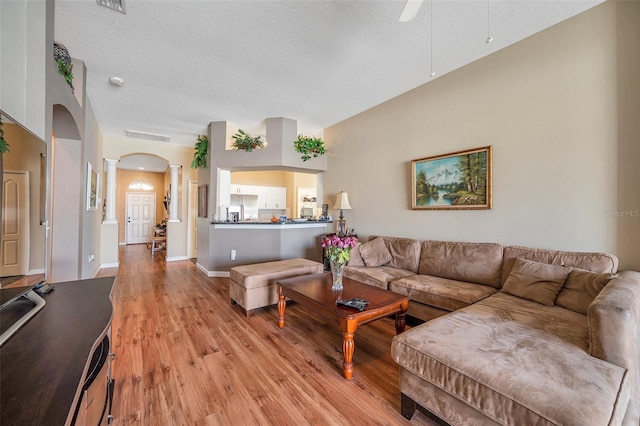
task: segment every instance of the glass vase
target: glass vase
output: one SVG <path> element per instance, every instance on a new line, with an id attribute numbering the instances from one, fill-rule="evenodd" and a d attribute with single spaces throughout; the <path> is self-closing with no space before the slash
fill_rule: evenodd
<path id="1" fill-rule="evenodd" d="M 331 270 L 333 279 L 332 284 L 332 291 L 341 291 L 343 288 L 342 281 L 345 264 L 333 261 L 331 261 Z"/>

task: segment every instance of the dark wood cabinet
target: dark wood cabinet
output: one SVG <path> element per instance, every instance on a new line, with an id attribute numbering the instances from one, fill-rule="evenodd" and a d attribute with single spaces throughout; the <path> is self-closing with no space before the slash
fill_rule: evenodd
<path id="1" fill-rule="evenodd" d="M 113 382 L 110 371 L 113 355 L 110 346 L 110 329 L 113 312 L 111 293 L 116 277 L 106 277 L 94 279 L 54 284 L 55 290 L 43 296 L 46 302 L 45 307 L 3 344 L 0 350 L 0 418 L 3 425 L 107 425 L 110 420 L 109 413 L 113 396 Z"/>

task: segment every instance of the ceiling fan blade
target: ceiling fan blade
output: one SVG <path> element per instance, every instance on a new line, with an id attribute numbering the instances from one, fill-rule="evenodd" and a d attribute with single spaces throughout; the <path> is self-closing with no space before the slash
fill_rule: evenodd
<path id="1" fill-rule="evenodd" d="M 422 6 L 423 0 L 408 0 L 403 10 L 399 19 L 400 22 L 406 22 L 411 20 L 415 18 L 421 6 Z"/>

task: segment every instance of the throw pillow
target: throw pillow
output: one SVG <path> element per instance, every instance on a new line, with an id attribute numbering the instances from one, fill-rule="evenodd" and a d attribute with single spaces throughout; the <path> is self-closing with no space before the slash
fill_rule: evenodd
<path id="1" fill-rule="evenodd" d="M 586 315 L 590 304 L 605 286 L 615 275 L 608 273 L 597 273 L 581 269 L 575 268 L 569 274 L 564 286 L 558 295 L 555 303 L 558 305 L 573 311 Z"/>
<path id="2" fill-rule="evenodd" d="M 571 269 L 570 267 L 559 266 L 541 263 L 528 260 L 521 258 L 516 258 L 512 269 L 503 287 L 503 291 L 509 294 L 539 303 L 549 306 L 553 306 L 557 295 L 564 284 Z"/>
<path id="3" fill-rule="evenodd" d="M 365 265 L 359 251 L 359 247 L 363 244 L 359 242 L 357 242 L 355 247 L 353 247 L 350 251 L 350 260 L 348 261 L 348 265 L 351 266 L 365 266 Z"/>
<path id="4" fill-rule="evenodd" d="M 382 238 L 376 238 L 359 246 L 359 252 L 366 266 L 371 267 L 381 266 L 388 263 L 393 259 Z"/>

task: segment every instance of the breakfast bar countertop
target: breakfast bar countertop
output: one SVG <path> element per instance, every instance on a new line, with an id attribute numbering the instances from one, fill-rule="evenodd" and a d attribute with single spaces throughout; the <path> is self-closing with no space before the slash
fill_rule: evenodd
<path id="1" fill-rule="evenodd" d="M 293 221 L 289 220 L 285 222 L 257 221 L 224 222 L 210 222 L 215 228 L 234 229 L 288 229 L 311 228 L 325 227 L 325 226 L 334 222 L 330 221 L 320 221 L 316 220 L 298 221 Z"/>

